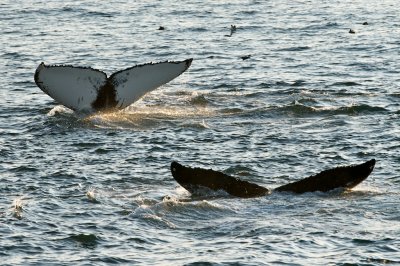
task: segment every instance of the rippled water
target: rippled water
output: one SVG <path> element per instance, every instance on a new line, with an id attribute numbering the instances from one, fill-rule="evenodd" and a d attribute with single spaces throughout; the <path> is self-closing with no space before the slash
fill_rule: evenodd
<path id="1" fill-rule="evenodd" d="M 375 265 L 400 263 L 400 175 L 400 74 L 400 9 L 397 1 L 179 1 L 7 1 L 0 2 L 0 177 L 0 254 L 3 265 L 98 265 L 116 263 L 139 265 Z M 191 58 L 195 59 L 188 72 L 119 113 L 81 117 L 59 105 L 37 88 L 32 80 L 38 63 L 91 66 L 109 73 L 141 63 Z M 254 199 L 192 197 L 174 182 L 168 166 L 174 159 L 186 165 L 212 168 L 272 188 L 335 166 L 359 163 L 373 158 L 377 159 L 376 169 L 368 179 L 351 192 L 311 193 L 298 196 L 282 193 Z M 229 38 L 231 24 L 237 25 L 237 31 Z M 251 55 L 246 61 L 240 57 Z"/>

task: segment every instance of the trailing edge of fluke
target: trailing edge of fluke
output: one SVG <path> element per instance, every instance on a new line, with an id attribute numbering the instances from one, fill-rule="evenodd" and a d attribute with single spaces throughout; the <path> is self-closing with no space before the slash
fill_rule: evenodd
<path id="1" fill-rule="evenodd" d="M 34 77 L 35 82 L 38 87 L 56 101 L 75 111 L 89 113 L 100 111 L 110 111 L 119 110 L 125 108 L 138 100 L 147 93 L 167 83 L 177 77 L 189 68 L 193 59 L 188 59 L 183 61 L 169 61 L 157 63 L 151 63 L 134 66 L 117 72 L 108 77 L 106 73 L 96 69 L 84 67 L 78 67 L 63 65 L 46 65 L 42 63 L 37 67 Z"/>
<path id="2" fill-rule="evenodd" d="M 192 194 L 196 194 L 204 188 L 210 189 L 214 191 L 222 190 L 233 196 L 245 198 L 258 197 L 272 193 L 267 188 L 227 175 L 221 172 L 209 169 L 186 167 L 174 161 L 171 164 L 171 172 L 173 177 L 178 183 Z M 368 177 L 374 169 L 375 163 L 375 158 L 361 164 L 355 165 L 337 167 L 323 171 L 317 174 L 292 183 L 287 184 L 274 189 L 276 191 L 298 193 L 314 192 L 318 191 L 325 192 L 339 188 L 350 189 L 356 186 Z"/>

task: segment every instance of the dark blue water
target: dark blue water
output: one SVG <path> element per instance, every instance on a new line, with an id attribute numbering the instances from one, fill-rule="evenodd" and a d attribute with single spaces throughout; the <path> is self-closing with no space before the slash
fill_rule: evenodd
<path id="1" fill-rule="evenodd" d="M 400 264 L 400 217 L 399 213 L 400 165 L 400 9 L 396 1 L 180 1 L 14 1 L 0 2 L 0 258 L 3 265 L 105 265 L 115 263 L 138 265 L 392 265 Z M 110 73 L 140 63 L 195 58 L 189 71 L 120 113 L 80 117 L 52 100 L 34 85 L 33 74 L 39 63 L 90 66 Z M 373 158 L 377 160 L 376 168 L 367 180 L 350 192 L 310 193 L 298 196 L 280 193 L 256 199 L 210 198 L 193 198 L 172 179 L 169 168 L 172 159 L 188 165 L 215 169 L 270 188 L 311 175 L 335 166 L 359 163 Z M 229 38 L 231 24 L 237 25 L 237 31 Z M 246 61 L 240 57 L 251 55 Z"/>

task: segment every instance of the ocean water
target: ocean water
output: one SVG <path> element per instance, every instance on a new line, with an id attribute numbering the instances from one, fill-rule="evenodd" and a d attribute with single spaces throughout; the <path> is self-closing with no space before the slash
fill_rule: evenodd
<path id="1" fill-rule="evenodd" d="M 62 1 L 2 0 L 0 6 L 0 256 L 2 265 L 358 265 L 400 265 L 400 16 L 398 1 L 317 1 L 313 0 L 281 1 L 126 1 Z M 109 73 L 138 64 L 189 58 L 195 59 L 187 72 L 118 113 L 83 117 L 60 105 L 37 88 L 33 80 L 34 72 L 39 63 L 90 66 Z M 210 168 L 271 188 L 338 166 L 360 163 L 373 158 L 378 161 L 370 177 L 352 191 L 302 194 L 274 193 L 265 197 L 250 199 L 223 197 L 193 197 L 176 183 L 170 173 L 169 166 L 173 159 L 187 166 Z M 237 25 L 237 30 L 229 38 L 231 25 Z M 251 55 L 246 61 L 240 57 Z"/>

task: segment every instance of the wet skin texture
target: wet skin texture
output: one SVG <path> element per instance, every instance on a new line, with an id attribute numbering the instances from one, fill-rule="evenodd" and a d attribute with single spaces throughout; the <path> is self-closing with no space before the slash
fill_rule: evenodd
<path id="1" fill-rule="evenodd" d="M 199 189 L 205 187 L 215 191 L 219 190 L 223 190 L 233 196 L 246 198 L 263 196 L 269 194 L 269 190 L 266 188 L 250 182 L 244 181 L 234 177 L 229 176 L 223 173 L 209 169 L 195 168 L 186 167 L 176 162 L 171 162 L 171 171 L 174 178 L 179 184 L 191 193 L 195 193 Z"/>
<path id="2" fill-rule="evenodd" d="M 203 187 L 216 191 L 223 190 L 233 196 L 245 198 L 265 196 L 271 192 L 268 189 L 259 185 L 238 179 L 227 175 L 221 172 L 208 169 L 186 167 L 176 162 L 171 162 L 171 172 L 175 180 L 183 187 L 190 192 L 194 193 Z M 343 166 L 323 171 L 317 174 L 292 183 L 281 186 L 275 189 L 275 191 L 285 192 L 300 193 L 313 192 L 317 191 L 326 192 L 337 188 L 350 189 L 356 186 L 368 177 L 373 170 L 375 165 L 375 158 L 359 165 Z"/>

